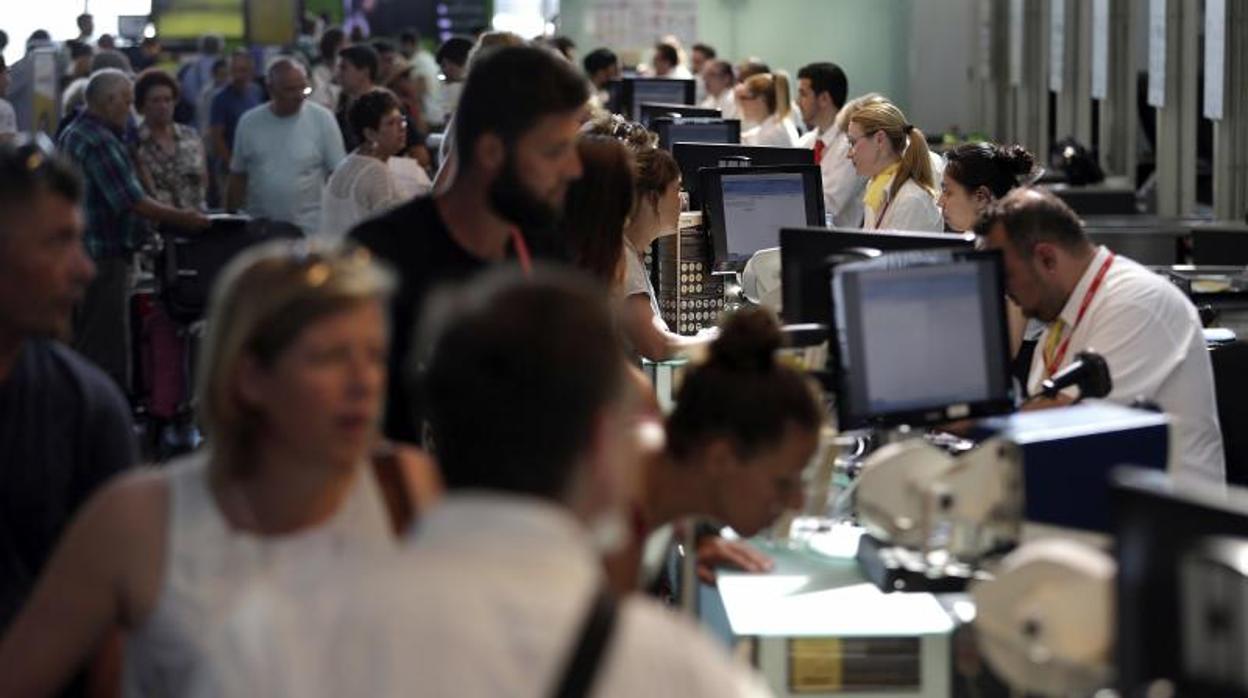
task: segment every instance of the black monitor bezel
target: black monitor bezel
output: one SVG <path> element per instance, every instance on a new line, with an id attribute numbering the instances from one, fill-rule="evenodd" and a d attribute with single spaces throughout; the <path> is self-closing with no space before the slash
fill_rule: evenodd
<path id="1" fill-rule="evenodd" d="M 741 268 L 746 260 L 729 258 L 725 219 L 723 212 L 722 181 L 727 178 L 765 174 L 802 174 L 803 188 L 806 207 L 806 221 L 808 225 L 817 225 L 825 219 L 821 169 L 817 164 L 804 165 L 788 165 L 757 167 L 724 167 L 704 168 L 699 171 L 700 188 L 703 193 L 703 223 L 712 243 L 713 263 L 717 270 Z"/>
<path id="2" fill-rule="evenodd" d="M 782 289 L 782 316 L 786 323 L 827 323 L 830 317 L 831 308 L 828 293 L 828 258 L 834 255 L 864 248 L 885 252 L 953 248 L 972 250 L 975 246 L 975 236 L 971 234 L 952 234 L 896 231 L 880 232 L 841 228 L 816 227 L 782 228 L 780 232 Z"/>
<path id="3" fill-rule="evenodd" d="M 1117 565 L 1115 598 L 1117 631 L 1116 654 L 1117 684 L 1122 696 L 1144 695 L 1148 686 L 1159 678 L 1172 681 L 1177 695 L 1240 696 L 1244 693 L 1198 684 L 1183 670 L 1181 630 L 1182 622 L 1178 563 L 1183 553 L 1202 538 L 1213 536 L 1244 538 L 1248 529 L 1248 489 L 1179 481 L 1164 472 L 1135 467 L 1118 467 L 1110 473 L 1110 501 L 1114 525 L 1114 554 Z"/>
<path id="4" fill-rule="evenodd" d="M 671 152 L 681 171 L 684 189 L 689 193 L 691 210 L 700 210 L 702 206 L 699 177 L 700 170 L 711 167 L 718 167 L 721 161 L 728 158 L 746 158 L 752 161 L 748 166 L 774 166 L 815 164 L 813 149 L 797 147 L 791 148 L 771 146 L 756 146 L 736 144 L 720 144 L 677 142 L 672 144 Z"/>
<path id="5" fill-rule="evenodd" d="M 636 102 L 636 93 L 635 86 L 639 83 L 683 84 L 684 89 L 684 103 L 688 106 L 693 106 L 696 99 L 696 81 L 692 79 L 680 79 L 645 77 L 625 77 L 609 82 L 607 87 L 610 98 L 610 110 L 615 113 L 620 114 L 631 121 L 637 121 L 640 117 L 640 104 Z"/>
<path id="6" fill-rule="evenodd" d="M 993 269 L 992 277 L 998 293 L 991 296 L 999 323 L 999 351 L 1002 358 L 1000 365 L 1002 375 L 997 377 L 1005 390 L 1004 394 L 959 404 L 958 413 L 950 413 L 946 404 L 937 404 L 888 412 L 860 414 L 854 411 L 850 400 L 845 399 L 851 389 L 842 351 L 840 329 L 835 317 L 837 302 L 832 291 L 835 271 L 830 276 L 826 291 L 829 296 L 832 312 L 828 319 L 830 343 L 836 347 L 836 352 L 829 351 L 837 394 L 836 403 L 839 429 L 844 430 L 867 428 L 887 428 L 901 426 L 923 427 L 939 425 L 955 419 L 971 419 L 1009 413 L 1015 409 L 1013 381 L 1010 371 L 1008 318 L 1006 309 L 1004 261 L 999 250 L 949 250 L 949 262 L 989 262 Z"/>
<path id="7" fill-rule="evenodd" d="M 712 144 L 720 144 L 735 145 L 740 143 L 741 125 L 740 121 L 736 119 L 723 119 L 715 117 L 684 117 L 680 118 L 660 117 L 651 122 L 649 129 L 659 137 L 659 147 L 671 153 L 673 142 L 670 132 L 673 127 L 687 124 L 700 125 L 716 125 L 723 124 L 728 127 L 728 141 L 716 142 Z M 694 143 L 703 141 L 678 141 Z"/>

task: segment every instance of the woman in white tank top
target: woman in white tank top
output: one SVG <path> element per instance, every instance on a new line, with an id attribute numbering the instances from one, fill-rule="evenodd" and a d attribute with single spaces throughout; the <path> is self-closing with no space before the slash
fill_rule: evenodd
<path id="1" fill-rule="evenodd" d="M 198 392 L 200 419 L 209 435 L 208 448 L 161 470 L 134 472 L 108 485 L 87 504 L 65 535 L 32 596 L 0 646 L 0 696 L 54 694 L 119 627 L 125 634 L 123 690 L 128 696 L 178 696 L 186 693 L 214 624 L 271 588 L 299 595 L 302 583 L 353 560 L 398 550 L 399 535 L 417 510 L 437 495 L 438 483 L 432 463 L 410 450 L 374 455 L 380 448 L 376 429 L 386 377 L 386 303 L 393 282 L 359 250 L 321 254 L 281 243 L 246 253 L 223 273 L 213 299 Z"/>

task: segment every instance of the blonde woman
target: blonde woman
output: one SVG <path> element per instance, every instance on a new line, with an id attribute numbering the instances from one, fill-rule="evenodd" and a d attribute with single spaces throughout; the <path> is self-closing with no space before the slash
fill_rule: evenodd
<path id="1" fill-rule="evenodd" d="M 748 145 L 756 145 L 786 147 L 795 147 L 799 136 L 790 116 L 792 111 L 792 91 L 788 75 L 783 71 L 753 75 L 737 86 L 735 94 L 742 122 L 759 124 L 741 134 L 741 143 Z"/>
<path id="2" fill-rule="evenodd" d="M 125 631 L 125 695 L 184 696 L 202 661 L 205 639 L 221 619 L 267 587 L 298 595 L 302 583 L 345 564 L 353 554 L 385 556 L 400 549 L 398 533 L 439 489 L 432 464 L 411 452 L 382 455 L 376 432 L 386 375 L 386 306 L 393 282 L 360 251 L 317 253 L 284 244 L 248 252 L 226 270 L 214 293 L 198 389 L 200 419 L 208 435 L 207 448 L 167 467 L 124 476 L 95 495 L 69 528 L 31 598 L 0 646 L 0 696 L 56 694 L 114 627 Z"/>
<path id="3" fill-rule="evenodd" d="M 931 156 L 923 132 L 909 122 L 897 106 L 883 98 L 872 98 L 849 108 L 847 134 L 850 147 L 847 157 L 853 162 L 858 174 L 869 178 L 864 199 L 864 230 L 880 230 L 942 231 L 944 222 L 937 204 L 937 182 Z"/>

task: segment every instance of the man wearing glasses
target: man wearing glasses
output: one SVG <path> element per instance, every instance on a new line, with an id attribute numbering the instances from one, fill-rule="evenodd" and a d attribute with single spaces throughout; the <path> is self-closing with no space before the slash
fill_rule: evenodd
<path id="1" fill-rule="evenodd" d="M 304 102 L 310 91 L 304 66 L 289 58 L 278 58 L 268 70 L 268 82 L 271 101 L 250 110 L 240 119 L 235 136 L 226 201 L 228 210 L 244 209 L 249 215 L 294 224 L 306 234 L 316 233 L 320 223 L 322 185 L 345 155 L 343 140 L 333 113 L 318 104 Z"/>

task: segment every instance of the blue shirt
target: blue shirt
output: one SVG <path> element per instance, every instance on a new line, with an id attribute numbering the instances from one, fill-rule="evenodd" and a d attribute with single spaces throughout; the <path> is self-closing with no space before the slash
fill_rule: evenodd
<path id="1" fill-rule="evenodd" d="M 231 173 L 247 175 L 246 210 L 251 215 L 296 224 L 307 234 L 317 233 L 320 225 L 322 189 L 329 175 L 345 156 L 343 141 L 333 114 L 322 106 L 304 101 L 298 113 L 285 117 L 278 117 L 268 105 L 259 106 L 246 113 L 239 121 L 230 167 Z"/>
<path id="2" fill-rule="evenodd" d="M 146 196 L 139 180 L 128 150 L 122 139 L 122 133 L 89 111 L 83 111 L 61 134 L 58 149 L 80 167 L 84 176 L 85 190 L 84 207 L 86 222 L 84 241 L 89 254 L 95 259 L 120 258 L 133 249 L 143 230 L 143 220 L 132 208 Z"/>
<path id="3" fill-rule="evenodd" d="M 236 129 L 239 121 L 243 114 L 264 102 L 265 98 L 263 90 L 254 83 L 249 83 L 244 90 L 240 91 L 232 83 L 225 86 L 212 100 L 210 126 L 220 126 L 224 128 L 224 134 L 227 147 L 233 149 Z"/>

